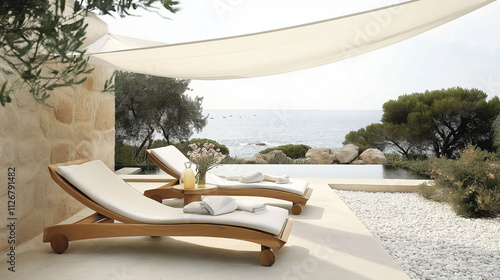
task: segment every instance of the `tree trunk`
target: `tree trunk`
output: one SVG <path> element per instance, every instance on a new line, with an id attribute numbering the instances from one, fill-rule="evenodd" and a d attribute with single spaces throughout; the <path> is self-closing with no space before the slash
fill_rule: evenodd
<path id="1" fill-rule="evenodd" d="M 166 131 L 163 126 L 160 125 L 160 127 L 162 131 L 164 136 L 168 146 L 169 144 L 170 146 L 170 136 L 167 132 L 166 134 Z"/>
<path id="2" fill-rule="evenodd" d="M 140 153 L 149 139 L 149 142 L 153 133 L 154 133 L 154 128 L 153 130 L 150 126 L 148 135 L 146 136 L 141 144 L 138 149 L 137 149 L 135 154 L 133 158 L 133 161 L 136 161 L 138 158 L 140 154 Z"/>

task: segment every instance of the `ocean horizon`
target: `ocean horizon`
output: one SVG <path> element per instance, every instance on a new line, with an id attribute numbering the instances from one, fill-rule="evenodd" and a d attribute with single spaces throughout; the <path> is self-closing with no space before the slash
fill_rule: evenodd
<path id="1" fill-rule="evenodd" d="M 340 148 L 347 133 L 363 128 L 370 124 L 381 122 L 382 110 L 204 110 L 204 115 L 208 115 L 208 123 L 201 132 L 193 134 L 192 138 L 206 138 L 214 140 L 228 147 L 231 156 L 243 158 L 250 157 L 265 149 L 290 144 L 303 144 L 315 148 Z"/>

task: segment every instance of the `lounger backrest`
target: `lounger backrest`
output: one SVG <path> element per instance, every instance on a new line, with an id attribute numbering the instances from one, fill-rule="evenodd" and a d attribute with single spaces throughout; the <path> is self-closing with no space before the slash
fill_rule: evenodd
<path id="1" fill-rule="evenodd" d="M 88 197 L 103 207 L 111 211 L 130 219 L 145 223 L 156 223 L 165 222 L 169 217 L 176 218 L 178 211 L 167 206 L 156 202 L 146 197 L 128 184 L 115 174 L 100 160 L 95 160 L 80 164 L 74 165 L 58 166 L 56 170 L 58 174 L 65 178 L 71 184 Z"/>
<path id="2" fill-rule="evenodd" d="M 185 168 L 184 163 L 191 161 L 174 146 L 170 145 L 164 147 L 152 149 L 148 150 L 167 167 L 178 175 L 181 175 Z M 197 168 L 194 163 L 191 167 L 193 171 Z"/>

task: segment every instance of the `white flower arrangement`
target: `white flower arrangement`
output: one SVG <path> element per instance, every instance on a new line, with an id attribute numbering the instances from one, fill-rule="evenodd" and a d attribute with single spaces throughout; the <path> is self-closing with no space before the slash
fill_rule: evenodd
<path id="1" fill-rule="evenodd" d="M 220 164 L 220 163 L 226 156 L 221 153 L 219 148 L 214 149 L 214 144 L 210 143 L 204 143 L 202 147 L 197 147 L 199 146 L 195 143 L 188 145 L 192 150 L 187 153 L 190 158 L 192 162 L 196 164 L 196 176 L 199 181 L 201 178 L 205 179 L 206 172 L 216 166 Z"/>

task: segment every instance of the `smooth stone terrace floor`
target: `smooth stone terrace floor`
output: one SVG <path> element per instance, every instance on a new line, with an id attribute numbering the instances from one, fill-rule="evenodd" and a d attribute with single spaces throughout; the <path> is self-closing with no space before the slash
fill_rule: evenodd
<path id="1" fill-rule="evenodd" d="M 331 179 L 307 179 L 314 190 L 308 203 L 300 216 L 290 215 L 295 222 L 287 243 L 281 250 L 276 251 L 276 263 L 271 267 L 261 266 L 259 261 L 260 245 L 234 239 L 198 237 L 135 237 L 95 239 L 70 242 L 68 250 L 62 254 L 57 254 L 52 251 L 49 243 L 42 243 L 42 235 L 16 248 L 16 272 L 8 272 L 6 252 L 2 252 L 0 261 L 1 265 L 0 279 L 207 279 L 321 279 L 370 279 L 399 280 L 410 279 L 398 265 L 349 209 L 337 196 L 329 185 L 333 183 Z M 244 199 L 264 202 L 291 210 L 291 203 L 278 200 L 256 197 L 245 197 Z M 129 182 L 140 191 L 160 186 L 161 182 Z M 90 209 L 85 209 L 62 223 L 72 223 L 92 213 Z M 176 207 L 182 207 L 182 202 L 179 198 L 163 202 Z"/>

